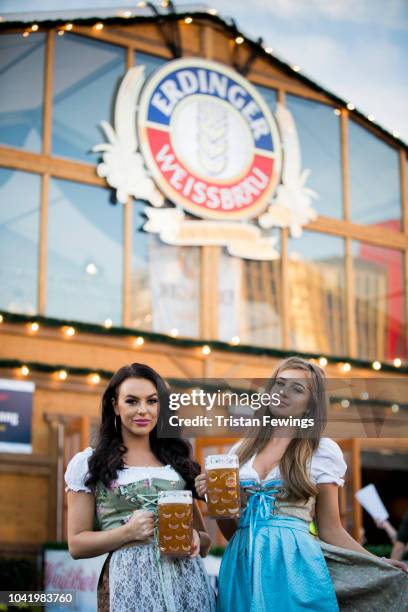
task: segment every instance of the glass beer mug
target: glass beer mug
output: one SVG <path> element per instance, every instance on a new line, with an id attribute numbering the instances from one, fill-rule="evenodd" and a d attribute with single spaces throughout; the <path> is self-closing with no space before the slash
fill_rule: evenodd
<path id="1" fill-rule="evenodd" d="M 158 538 L 159 548 L 162 555 L 187 556 L 191 553 L 193 530 L 193 503 L 191 491 L 183 490 L 175 490 L 171 491 L 160 491 L 158 494 Z"/>
<path id="2" fill-rule="evenodd" d="M 205 468 L 208 476 L 207 491 L 207 504 L 209 515 L 213 518 L 221 519 L 224 518 L 239 518 L 240 514 L 240 497 L 239 474 L 239 460 L 237 455 L 210 455 L 205 458 Z"/>

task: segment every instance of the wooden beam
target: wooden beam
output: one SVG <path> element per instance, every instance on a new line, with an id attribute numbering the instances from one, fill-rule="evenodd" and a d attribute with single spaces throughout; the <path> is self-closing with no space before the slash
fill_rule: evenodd
<path id="1" fill-rule="evenodd" d="M 38 293 L 37 300 L 37 309 L 39 314 L 44 315 L 46 314 L 46 297 L 47 275 L 48 231 L 48 214 L 49 188 L 50 178 L 49 174 L 43 174 L 41 180 L 41 194 L 40 213 L 39 236 L 38 261 L 38 276 L 37 289 Z"/>
<path id="2" fill-rule="evenodd" d="M 357 335 L 355 309 L 355 284 L 354 269 L 351 250 L 351 239 L 345 239 L 345 281 L 346 319 L 346 323 L 347 331 L 346 335 L 348 348 L 348 354 L 351 357 L 357 357 Z"/>
<path id="3" fill-rule="evenodd" d="M 290 77 L 283 74 L 280 76 L 276 76 L 264 73 L 257 70 L 251 70 L 247 78 L 254 84 L 278 90 L 281 89 L 290 95 L 294 95 L 318 102 L 335 108 L 335 103 L 327 96 L 311 89 L 304 85 L 291 81 Z"/>
<path id="4" fill-rule="evenodd" d="M 343 214 L 343 219 L 349 222 L 351 218 L 350 205 L 350 194 L 349 171 L 348 141 L 348 111 L 342 109 L 340 117 L 340 131 L 341 153 L 342 186 Z"/>
<path id="5" fill-rule="evenodd" d="M 42 150 L 43 154 L 48 155 L 51 153 L 52 123 L 52 108 L 53 86 L 53 74 L 54 56 L 55 44 L 54 31 L 52 29 L 47 33 L 44 74 L 43 125 L 43 146 Z"/>
<path id="6" fill-rule="evenodd" d="M 336 236 L 352 238 L 352 239 L 373 244 L 381 247 L 405 250 L 407 243 L 407 237 L 401 232 L 396 232 L 386 228 L 380 227 L 366 226 L 339 219 L 335 219 L 321 215 L 316 220 L 311 222 L 305 226 L 306 230 L 318 231 Z"/>
<path id="7" fill-rule="evenodd" d="M 134 29 L 127 28 L 120 30 L 111 27 L 101 30 L 97 30 L 93 27 L 76 25 L 71 34 L 79 35 L 124 47 L 129 48 L 133 50 L 162 56 L 165 59 L 172 59 L 172 55 L 164 44 L 160 41 L 149 39 L 137 34 Z"/>
<path id="8" fill-rule="evenodd" d="M 289 275 L 290 274 L 289 265 L 288 247 L 289 233 L 287 228 L 283 228 L 281 231 L 281 277 L 280 281 L 281 295 L 280 313 L 281 321 L 282 338 L 281 345 L 283 349 L 290 349 L 290 306 L 289 283 L 290 282 Z"/>
<path id="9" fill-rule="evenodd" d="M 8 147 L 0 146 L 0 166 L 35 173 L 47 173 L 51 176 L 64 179 L 98 186 L 105 187 L 106 183 L 105 179 L 99 177 L 96 173 L 96 168 L 95 164 L 89 164 L 43 154 L 37 154 Z"/>
<path id="10" fill-rule="evenodd" d="M 123 301 L 122 308 L 122 325 L 126 327 L 131 327 L 131 312 L 132 290 L 132 249 L 133 227 L 133 198 L 129 198 L 124 206 L 123 227 L 124 238 L 123 243 L 123 282 L 122 297 Z"/>
<path id="11" fill-rule="evenodd" d="M 132 250 L 133 246 L 132 242 L 133 236 L 133 198 L 130 196 L 124 206 L 123 225 L 123 265 L 122 296 L 122 325 L 128 327 L 131 325 L 131 309 L 132 287 Z M 126 69 L 128 70 L 133 67 L 135 58 L 133 49 L 128 46 L 126 60 Z"/>
<path id="12" fill-rule="evenodd" d="M 218 315 L 219 305 L 219 293 L 218 289 L 219 281 L 220 259 L 221 249 L 217 246 L 201 246 L 200 287 L 200 336 L 203 338 L 218 338 L 219 334 L 218 323 L 219 319 Z"/>
<path id="13" fill-rule="evenodd" d="M 212 60 L 214 56 L 214 41 L 213 30 L 211 26 L 205 23 L 201 25 L 200 45 L 201 55 L 207 59 Z"/>

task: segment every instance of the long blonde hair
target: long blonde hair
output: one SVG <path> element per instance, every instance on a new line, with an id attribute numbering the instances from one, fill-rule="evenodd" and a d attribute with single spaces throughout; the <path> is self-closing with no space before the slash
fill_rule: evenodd
<path id="1" fill-rule="evenodd" d="M 280 473 L 284 483 L 285 499 L 296 501 L 307 501 L 308 497 L 317 495 L 317 488 L 311 481 L 308 474 L 310 462 L 313 454 L 318 447 L 326 421 L 327 407 L 324 380 L 325 382 L 325 372 L 321 367 L 300 357 L 292 356 L 278 363 L 267 386 L 268 393 L 272 389 L 279 374 L 287 369 L 295 369 L 309 372 L 311 387 L 307 409 L 308 417 L 314 418 L 314 425 L 307 429 L 300 431 L 289 443 L 279 463 Z M 260 452 L 266 445 L 273 435 L 274 428 L 265 426 L 252 429 L 241 443 L 237 451 L 240 463 L 242 464 L 249 460 L 253 455 Z"/>

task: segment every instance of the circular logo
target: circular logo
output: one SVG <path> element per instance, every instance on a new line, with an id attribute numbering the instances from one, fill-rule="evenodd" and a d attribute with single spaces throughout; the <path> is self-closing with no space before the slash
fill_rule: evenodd
<path id="1" fill-rule="evenodd" d="M 149 78 L 141 93 L 138 115 L 138 125 L 141 150 L 147 165 L 157 185 L 170 200 L 198 217 L 216 219 L 249 218 L 257 216 L 266 205 L 279 180 L 281 165 L 281 148 L 278 130 L 273 116 L 263 98 L 247 80 L 233 70 L 219 63 L 196 58 L 169 61 Z"/>

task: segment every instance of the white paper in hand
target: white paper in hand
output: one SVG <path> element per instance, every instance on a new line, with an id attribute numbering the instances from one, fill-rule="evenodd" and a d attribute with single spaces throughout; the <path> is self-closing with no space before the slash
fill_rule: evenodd
<path id="1" fill-rule="evenodd" d="M 376 488 L 374 484 L 370 484 L 356 492 L 355 496 L 365 510 L 370 514 L 372 518 L 378 521 L 382 521 L 387 519 L 389 515 L 378 493 Z"/>

